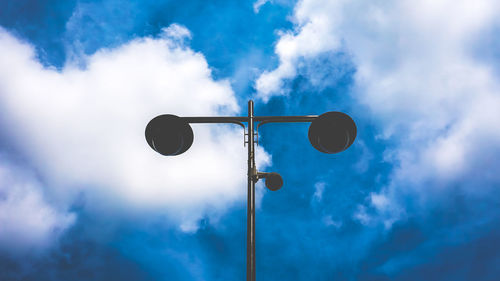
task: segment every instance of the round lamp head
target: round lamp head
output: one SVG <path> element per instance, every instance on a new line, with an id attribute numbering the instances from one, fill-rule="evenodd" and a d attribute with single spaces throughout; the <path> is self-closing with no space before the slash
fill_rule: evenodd
<path id="1" fill-rule="evenodd" d="M 183 153 L 189 149 L 193 142 L 194 137 L 192 129 L 189 124 L 189 123 L 179 117 L 174 115 L 167 114 L 158 116 L 152 119 L 148 124 L 145 131 L 145 136 L 148 143 L 151 148 L 162 155 L 169 156 L 178 155 Z"/>
<path id="2" fill-rule="evenodd" d="M 281 176 L 277 173 L 273 172 L 266 175 L 265 180 L 265 184 L 267 188 L 273 191 L 279 190 L 283 185 L 283 180 Z"/>
<path id="3" fill-rule="evenodd" d="M 310 126 L 308 136 L 312 146 L 321 152 L 330 154 L 344 151 L 353 143 L 356 137 L 357 131 L 355 123 L 348 115 L 341 112 L 328 112 L 321 115 L 313 121 Z"/>

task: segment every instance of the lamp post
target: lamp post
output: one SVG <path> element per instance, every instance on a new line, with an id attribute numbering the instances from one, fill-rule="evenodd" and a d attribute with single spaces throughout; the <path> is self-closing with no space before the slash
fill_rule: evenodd
<path id="1" fill-rule="evenodd" d="M 279 174 L 258 172 L 255 163 L 255 133 L 263 124 L 272 123 L 310 122 L 308 137 L 313 147 L 322 152 L 330 154 L 344 151 L 354 142 L 357 132 L 355 122 L 347 115 L 340 112 L 331 111 L 321 115 L 295 116 L 254 116 L 254 104 L 251 99 L 248 103 L 248 117 L 180 117 L 168 114 L 157 116 L 148 123 L 145 132 L 146 139 L 151 148 L 162 155 L 171 156 L 182 154 L 189 149 L 193 142 L 194 136 L 190 123 L 231 123 L 240 125 L 245 129 L 243 122 L 247 123 L 247 129 L 245 142 L 248 146 L 248 163 L 247 220 L 247 281 L 256 281 L 255 235 L 255 184 L 259 179 L 264 178 L 266 187 L 274 191 L 280 189 L 283 184 L 283 180 Z M 254 129 L 254 122 L 258 123 Z"/>

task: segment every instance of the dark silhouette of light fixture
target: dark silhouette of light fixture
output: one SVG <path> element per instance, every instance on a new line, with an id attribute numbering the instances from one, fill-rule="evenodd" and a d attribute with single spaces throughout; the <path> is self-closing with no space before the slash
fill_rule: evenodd
<path id="1" fill-rule="evenodd" d="M 268 189 L 272 191 L 276 191 L 280 189 L 283 185 L 283 180 L 281 176 L 277 173 L 274 172 L 268 173 L 257 172 L 259 173 L 257 175 L 259 179 L 264 177 L 265 181 L 265 184 Z"/>
<path id="2" fill-rule="evenodd" d="M 145 134 L 148 144 L 157 152 L 166 156 L 172 156 L 182 154 L 190 148 L 194 139 L 193 131 L 189 123 L 180 117 L 174 115 L 166 114 L 155 117 L 149 122 L 146 128 Z"/>
<path id="3" fill-rule="evenodd" d="M 261 125 L 271 123 L 311 122 L 308 133 L 309 140 L 313 147 L 321 152 L 330 154 L 342 152 L 352 145 L 356 137 L 357 131 L 355 123 L 347 114 L 334 111 L 328 112 L 321 115 L 295 116 L 254 116 L 253 100 L 249 100 L 248 105 L 248 117 L 180 117 L 169 114 L 161 115 L 152 119 L 146 127 L 145 136 L 150 147 L 157 152 L 166 156 L 174 156 L 184 153 L 191 147 L 194 137 L 190 123 L 230 123 L 237 124 L 245 128 L 243 123 L 247 123 L 248 129 L 245 134 L 246 138 L 244 143 L 248 145 L 248 176 L 247 211 L 247 281 L 255 281 L 256 268 L 255 257 L 255 183 L 260 179 L 264 178 L 266 187 L 273 191 L 279 190 L 283 184 L 283 179 L 279 174 L 274 172 L 270 173 L 258 172 L 255 166 L 255 135 L 258 136 L 258 130 Z M 254 122 L 259 122 L 256 127 L 257 134 L 254 129 Z"/>
<path id="4" fill-rule="evenodd" d="M 353 143 L 357 133 L 357 130 L 354 121 L 346 114 L 339 112 L 328 112 L 321 115 L 313 121 L 311 123 L 308 134 L 309 139 L 312 146 L 321 152 L 330 154 L 344 151 Z"/>

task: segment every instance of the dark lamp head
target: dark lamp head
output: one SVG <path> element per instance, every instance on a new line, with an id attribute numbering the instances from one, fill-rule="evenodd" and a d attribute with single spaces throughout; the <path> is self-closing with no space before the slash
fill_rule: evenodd
<path id="1" fill-rule="evenodd" d="M 348 148 L 355 140 L 357 132 L 356 126 L 353 120 L 347 115 L 341 112 L 328 112 L 321 115 L 313 121 L 310 126 L 308 136 L 312 146 L 321 152 L 330 154 L 342 152 Z"/>
<path id="2" fill-rule="evenodd" d="M 277 173 L 273 172 L 274 173 L 270 173 L 266 174 L 265 179 L 265 184 L 267 188 L 273 191 L 276 191 L 280 189 L 283 185 L 283 180 L 281 176 Z"/>
<path id="3" fill-rule="evenodd" d="M 189 149 L 193 142 L 193 132 L 188 122 L 175 115 L 165 114 L 153 118 L 148 124 L 145 131 L 145 137 L 150 147 L 157 152 L 166 156 L 172 156 L 181 154 Z"/>

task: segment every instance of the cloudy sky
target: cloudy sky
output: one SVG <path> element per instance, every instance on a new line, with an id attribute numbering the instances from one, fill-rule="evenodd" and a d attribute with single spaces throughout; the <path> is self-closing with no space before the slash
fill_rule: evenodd
<path id="1" fill-rule="evenodd" d="M 500 78 L 500 3 L 496 0 L 424 0 L 420 1 L 316 0 L 197 1 L 141 0 L 0 0 L 0 280 L 241 280 L 245 279 L 246 229 L 246 156 L 241 127 L 229 125 L 193 125 L 195 140 L 190 150 L 177 157 L 164 157 L 151 150 L 144 139 L 144 127 L 150 119 L 165 112 L 182 116 L 245 116 L 247 100 L 255 99 L 257 115 L 304 115 L 343 110 L 355 120 L 359 131 L 355 143 L 344 153 L 329 155 L 316 151 L 307 140 L 307 124 L 274 124 L 261 127 L 256 166 L 262 171 L 281 173 L 285 187 L 274 193 L 257 184 L 257 280 L 497 280 L 500 272 Z"/>

